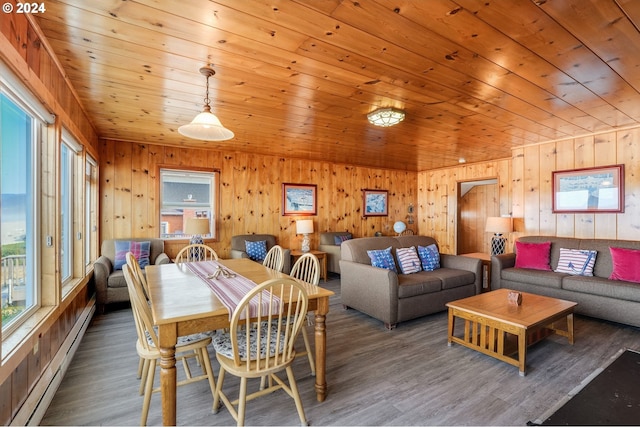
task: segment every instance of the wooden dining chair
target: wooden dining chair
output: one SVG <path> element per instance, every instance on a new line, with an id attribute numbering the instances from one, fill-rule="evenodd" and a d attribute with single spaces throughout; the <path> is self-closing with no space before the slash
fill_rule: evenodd
<path id="1" fill-rule="evenodd" d="M 140 425 L 146 425 L 150 403 L 152 393 L 160 391 L 160 387 L 154 388 L 154 380 L 156 373 L 157 362 L 160 360 L 159 341 L 153 322 L 151 310 L 144 293 L 142 284 L 125 264 L 123 268 L 123 272 L 129 293 L 138 338 L 136 344 L 136 349 L 140 357 L 146 360 L 144 373 L 141 380 L 144 386 L 144 397 Z M 176 386 L 180 386 L 207 379 L 213 396 L 215 396 L 215 380 L 207 347 L 211 342 L 211 338 L 203 333 L 178 338 L 175 357 L 177 362 L 181 362 L 185 372 L 185 379 L 179 380 Z M 201 375 L 193 376 L 187 359 L 197 357 L 201 360 L 203 372 Z"/>
<path id="2" fill-rule="evenodd" d="M 147 301 L 149 298 L 149 291 L 147 281 L 137 260 L 131 251 L 125 254 L 126 264 L 129 268 L 129 273 L 132 275 L 133 279 L 140 283 L 144 292 L 144 296 Z M 139 364 L 137 374 L 137 378 L 140 379 L 146 376 L 146 368 L 148 368 L 148 359 L 141 357 L 139 359 Z M 140 395 L 144 394 L 144 381 L 141 381 L 140 388 Z"/>
<path id="3" fill-rule="evenodd" d="M 275 270 L 282 273 L 284 266 L 284 252 L 281 246 L 275 244 L 268 252 L 263 262 L 264 266 Z"/>
<path id="4" fill-rule="evenodd" d="M 294 342 L 305 320 L 308 303 L 308 297 L 303 284 L 291 278 L 278 278 L 268 280 L 255 287 L 243 297 L 233 312 L 229 332 L 219 332 L 214 336 L 213 343 L 220 368 L 214 399 L 213 413 L 217 413 L 221 400 L 227 408 L 239 426 L 244 426 L 246 402 L 280 389 L 284 390 L 294 400 L 301 423 L 307 425 L 306 418 L 291 365 L 295 357 Z M 222 391 L 224 379 L 226 373 L 240 377 L 240 390 L 238 400 L 231 401 Z M 252 378 L 260 378 L 268 375 L 271 384 L 268 388 L 247 394 L 247 379 Z M 287 373 L 288 385 L 277 374 L 283 371 Z M 273 410 L 282 410 L 279 406 Z"/>
<path id="5" fill-rule="evenodd" d="M 314 255 L 310 253 L 306 253 L 297 259 L 289 275 L 312 285 L 318 285 L 320 278 L 320 264 L 318 258 Z M 297 357 L 307 355 L 309 362 L 312 375 L 315 376 L 315 364 L 306 327 L 303 325 L 302 330 L 302 334 L 305 346 L 305 351 L 296 354 Z"/>
<path id="6" fill-rule="evenodd" d="M 214 261 L 218 260 L 218 256 L 214 249 L 206 245 L 202 244 L 190 244 L 180 250 L 178 254 L 175 259 L 175 263 L 188 262 L 192 262 L 214 260 Z"/>

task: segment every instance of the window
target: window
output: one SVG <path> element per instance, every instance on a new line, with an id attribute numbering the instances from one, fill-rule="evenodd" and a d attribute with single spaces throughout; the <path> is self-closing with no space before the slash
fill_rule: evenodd
<path id="1" fill-rule="evenodd" d="M 64 142 L 61 147 L 61 162 L 60 166 L 61 172 L 61 183 L 60 187 L 61 195 L 61 210 L 60 214 L 61 218 L 61 277 L 63 284 L 71 278 L 73 274 L 73 202 L 74 198 L 73 179 L 74 156 L 73 152 Z"/>
<path id="2" fill-rule="evenodd" d="M 161 230 L 160 237 L 167 239 L 189 237 L 185 232 L 185 225 L 187 218 L 196 217 L 210 218 L 210 233 L 201 237 L 216 238 L 217 202 L 216 204 L 217 190 L 216 186 L 217 180 L 217 171 L 194 171 L 170 169 L 160 169 L 161 184 L 160 191 L 160 218 Z"/>
<path id="3" fill-rule="evenodd" d="M 85 166 L 85 250 L 84 258 L 85 260 L 85 269 L 88 269 L 93 261 L 97 259 L 98 255 L 98 245 L 97 234 L 98 226 L 97 222 L 98 218 L 97 214 L 98 188 L 97 165 L 96 161 L 91 157 L 87 155 Z"/>
<path id="4" fill-rule="evenodd" d="M 0 133 L 1 145 L 0 149 L 1 169 L 0 179 L 1 195 L 0 208 L 1 254 L 1 273 L 0 278 L 2 301 L 2 331 L 8 331 L 17 325 L 19 319 L 38 308 L 37 261 L 38 257 L 36 251 L 38 241 L 37 224 L 37 169 L 34 165 L 37 158 L 37 150 L 38 124 L 36 119 L 3 91 L 0 95 Z"/>

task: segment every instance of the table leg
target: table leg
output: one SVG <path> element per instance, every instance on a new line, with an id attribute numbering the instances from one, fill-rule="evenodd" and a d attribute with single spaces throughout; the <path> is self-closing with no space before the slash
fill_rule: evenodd
<path id="1" fill-rule="evenodd" d="M 527 339 L 526 329 L 521 329 L 518 333 L 518 358 L 519 376 L 526 376 L 526 369 L 525 371 L 526 363 Z"/>
<path id="2" fill-rule="evenodd" d="M 163 424 L 176 426 L 176 392 L 177 384 L 175 350 L 177 339 L 175 325 L 168 325 L 164 327 L 161 326 L 159 330 L 160 350 L 160 378 Z M 175 326 L 171 329 L 169 326 Z"/>
<path id="3" fill-rule="evenodd" d="M 567 323 L 568 339 L 569 343 L 573 345 L 574 343 L 574 317 L 573 313 L 571 313 L 567 315 Z"/>
<path id="4" fill-rule="evenodd" d="M 454 332 L 455 316 L 453 315 L 453 311 L 450 307 L 448 310 L 448 346 L 452 346 L 452 339 Z"/>
<path id="5" fill-rule="evenodd" d="M 326 398 L 327 391 L 326 376 L 326 314 L 328 313 L 329 305 L 329 301 L 328 297 L 318 299 L 318 305 L 315 316 L 315 347 L 316 377 L 315 388 L 318 402 L 323 402 Z"/>

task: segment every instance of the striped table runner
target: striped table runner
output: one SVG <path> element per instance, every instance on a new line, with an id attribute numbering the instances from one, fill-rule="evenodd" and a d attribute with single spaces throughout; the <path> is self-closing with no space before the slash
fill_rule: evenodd
<path id="1" fill-rule="evenodd" d="M 255 282 L 243 276 L 224 266 L 217 261 L 201 261 L 197 262 L 186 262 L 185 265 L 209 287 L 229 311 L 229 318 L 231 318 L 238 304 L 245 295 L 257 285 Z M 254 317 L 258 315 L 259 296 L 255 295 L 249 304 L 250 316 Z M 262 314 L 268 313 L 269 303 L 271 296 L 269 292 L 263 291 L 262 300 Z M 215 271 L 219 267 L 229 272 L 231 277 L 226 277 L 222 274 L 217 275 L 217 277 L 213 278 Z M 280 300 L 275 295 L 273 298 L 276 310 L 273 312 L 278 312 L 280 308 Z"/>

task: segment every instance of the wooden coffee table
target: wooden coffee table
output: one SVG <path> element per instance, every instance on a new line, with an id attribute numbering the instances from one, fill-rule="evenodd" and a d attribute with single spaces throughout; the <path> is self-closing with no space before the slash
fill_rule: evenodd
<path id="1" fill-rule="evenodd" d="M 573 310 L 578 303 L 522 292 L 522 305 L 513 305 L 508 302 L 507 295 L 510 290 L 500 289 L 448 303 L 448 345 L 451 346 L 454 342 L 518 367 L 520 375 L 524 376 L 526 367 L 526 351 L 528 346 L 554 333 L 567 337 L 570 344 L 574 344 L 573 319 Z M 455 336 L 455 318 L 465 319 L 462 336 Z"/>

